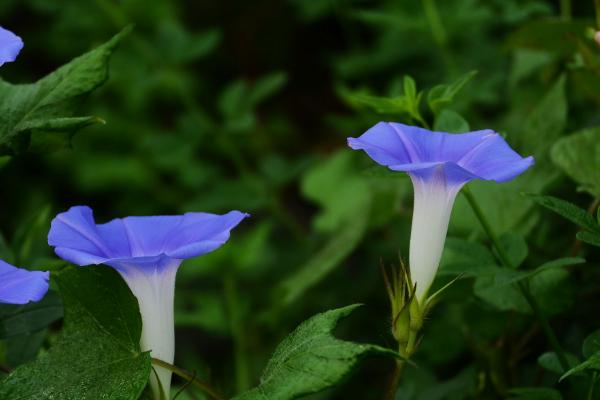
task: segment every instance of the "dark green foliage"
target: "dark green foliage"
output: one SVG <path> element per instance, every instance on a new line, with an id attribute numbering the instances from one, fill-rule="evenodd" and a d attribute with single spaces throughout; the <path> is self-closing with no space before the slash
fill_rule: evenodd
<path id="1" fill-rule="evenodd" d="M 577 239 L 592 245 L 600 247 L 600 220 L 597 221 L 594 217 L 582 209 L 569 202 L 549 196 L 531 196 L 536 202 L 560 215 L 583 228 L 584 229 L 576 234 Z"/>
<path id="2" fill-rule="evenodd" d="M 100 118 L 91 116 L 81 117 L 73 117 L 74 111 L 83 97 L 104 83 L 108 76 L 108 63 L 110 56 L 123 37 L 131 30 L 127 29 L 114 37 L 108 42 L 92 51 L 77 58 L 33 84 L 15 85 L 0 81 L 0 154 L 8 154 L 26 149 L 30 142 L 37 143 L 52 142 L 58 134 L 67 134 L 69 138 L 74 132 L 86 126 L 102 122 Z M 32 134 L 45 136 L 39 139 L 30 137 Z"/>
<path id="3" fill-rule="evenodd" d="M 511 400 L 562 400 L 562 396 L 558 390 L 547 388 L 533 388 L 515 388 L 510 391 L 511 397 L 508 398 Z"/>
<path id="4" fill-rule="evenodd" d="M 0 398 L 44 399 L 42 387 L 63 399 L 137 399 L 149 374 L 148 355 L 138 352 L 139 322 L 135 303 L 117 275 L 105 268 L 65 269 L 45 243 L 50 219 L 75 203 L 92 205 L 100 222 L 128 215 L 175 214 L 193 211 L 224 212 L 235 208 L 253 214 L 218 252 L 184 262 L 177 276 L 175 364 L 193 372 L 229 397 L 254 398 L 263 387 L 275 400 L 328 389 L 307 398 L 381 400 L 394 363 L 392 357 L 361 357 L 393 347 L 387 298 L 378 267 L 408 261 L 413 188 L 407 176 L 387 170 L 346 146 L 347 136 L 357 136 L 380 120 L 395 121 L 456 133 L 482 129 L 499 131 L 519 154 L 535 156 L 536 165 L 511 183 L 473 182 L 468 184 L 514 269 L 507 268 L 463 195 L 457 195 L 442 263 L 432 293 L 452 280 L 425 321 L 413 366 L 407 364 L 395 400 L 588 399 L 600 396 L 597 340 L 600 272 L 599 147 L 600 51 L 592 38 L 596 25 L 594 1 L 506 0 L 280 0 L 201 2 L 166 0 L 1 0 L 0 24 L 22 35 L 26 46 L 17 60 L 0 68 L 0 186 L 2 190 L 0 221 L 0 259 L 28 268 L 56 271 L 49 297 L 36 305 L 0 307 L 0 365 L 14 371 L 0 376 Z M 290 362 L 282 352 L 310 324 L 320 325 L 308 343 L 325 342 L 351 355 L 346 358 L 310 347 Z M 519 287 L 526 286 L 549 319 L 572 370 L 566 372 Z M 351 309 L 339 306 L 364 302 L 364 309 L 339 324 L 334 338 L 332 329 Z M 191 385 L 177 399 L 203 398 Z M 136 28 L 109 39 L 131 23 Z M 276 368 L 285 359 L 294 369 Z M 175 377 L 175 391 L 186 383 Z M 87 378 L 86 395 L 78 391 Z M 321 312 L 298 328 L 298 322 Z"/>
<path id="5" fill-rule="evenodd" d="M 59 297 L 56 293 L 51 291 L 40 302 L 23 305 L 14 305 L 0 304 L 0 339 L 4 339 L 19 335 L 27 334 L 31 334 L 46 327 L 63 316 L 63 308 Z"/>
<path id="6" fill-rule="evenodd" d="M 150 373 L 150 354 L 139 352 L 139 339 L 141 331 L 141 322 L 136 300 L 118 274 L 107 267 L 71 267 L 54 275 L 65 305 L 65 326 L 61 335 L 47 353 L 31 363 L 21 366 L 0 383 L 0 399 L 45 399 L 58 398 L 66 400 L 85 399 L 137 399 L 144 388 Z"/>
<path id="7" fill-rule="evenodd" d="M 353 343 L 336 339 L 331 333 L 341 319 L 349 315 L 358 305 L 353 305 L 319 314 L 304 322 L 279 344 L 264 370 L 258 387 L 233 399 L 246 400 L 270 398 L 274 399 L 287 400 L 295 399 L 311 393 L 315 393 L 334 386 L 352 370 L 360 359 L 368 355 L 395 355 L 390 350 L 374 345 Z"/>

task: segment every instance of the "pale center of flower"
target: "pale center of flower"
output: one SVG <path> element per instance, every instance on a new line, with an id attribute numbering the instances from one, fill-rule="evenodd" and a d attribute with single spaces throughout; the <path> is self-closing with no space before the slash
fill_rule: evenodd
<path id="1" fill-rule="evenodd" d="M 438 171 L 432 179 L 425 180 L 415 176 L 411 176 L 414 189 L 414 203 L 409 257 L 410 271 L 413 284 L 416 284 L 416 295 L 419 302 L 424 299 L 435 277 L 442 255 L 450 217 L 455 198 L 462 185 L 447 185 L 442 171 Z"/>
<path id="2" fill-rule="evenodd" d="M 122 266 L 118 270 L 128 285 L 138 301 L 142 322 L 142 329 L 140 345 L 142 351 L 151 351 L 151 356 L 171 364 L 174 360 L 175 345 L 174 330 L 174 298 L 176 274 L 181 261 L 173 260 L 169 264 L 157 266 L 153 268 L 141 268 L 137 266 Z M 159 366 L 154 366 L 156 373 L 152 372 L 150 378 L 150 382 L 155 398 L 160 399 L 160 385 L 168 399 L 172 372 Z"/>

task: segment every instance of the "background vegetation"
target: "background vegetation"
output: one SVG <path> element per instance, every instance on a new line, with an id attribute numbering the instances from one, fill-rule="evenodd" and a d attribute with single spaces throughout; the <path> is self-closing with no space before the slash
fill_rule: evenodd
<path id="1" fill-rule="evenodd" d="M 50 219 L 75 203 L 92 206 L 99 221 L 130 215 L 175 214 L 191 211 L 225 212 L 235 208 L 252 214 L 220 251 L 184 263 L 178 275 L 176 303 L 177 345 L 176 364 L 207 378 L 230 396 L 254 386 L 277 343 L 310 315 L 354 303 L 364 303 L 337 331 L 338 337 L 393 347 L 389 307 L 378 264 L 396 264 L 407 255 L 413 194 L 409 179 L 375 166 L 367 156 L 346 148 L 346 136 L 357 136 L 381 119 L 423 125 L 454 132 L 490 128 L 500 131 L 521 154 L 536 156 L 536 167 L 506 186 L 474 182 L 470 188 L 519 269 L 529 270 L 555 258 L 578 255 L 588 262 L 535 274 L 529 283 L 565 349 L 581 361 L 583 340 L 600 326 L 600 277 L 598 249 L 576 240 L 577 227 L 536 204 L 521 192 L 552 194 L 594 212 L 600 193 L 600 54 L 592 38 L 596 19 L 593 1 L 489 0 L 366 1 L 362 0 L 149 1 L 3 0 L 0 4 L 0 23 L 21 36 L 26 45 L 17 62 L 3 66 L 2 78 L 13 83 L 34 81 L 101 43 L 132 22 L 136 27 L 111 58 L 109 80 L 81 104 L 83 115 L 94 115 L 107 122 L 86 128 L 66 141 L 59 134 L 31 140 L 32 152 L 7 151 L 0 170 L 2 258 L 21 266 L 45 268 L 58 262 L 45 242 Z M 529 307 L 512 285 L 500 285 L 488 275 L 472 272 L 496 265 L 489 241 L 464 198 L 458 196 L 437 287 L 463 272 L 464 276 L 447 290 L 425 324 L 423 339 L 414 359 L 419 368 L 407 368 L 396 399 L 534 399 L 516 387 L 554 387 L 539 395 L 585 398 L 590 378 L 579 376 L 557 383 L 562 371 Z M 312 397 L 316 399 L 380 399 L 394 363 L 390 358 L 371 357 L 340 386 Z M 2 364 L 12 368 L 30 360 L 55 341 L 61 321 L 41 330 L 5 340 Z M 585 136 L 570 137 L 585 128 Z"/>

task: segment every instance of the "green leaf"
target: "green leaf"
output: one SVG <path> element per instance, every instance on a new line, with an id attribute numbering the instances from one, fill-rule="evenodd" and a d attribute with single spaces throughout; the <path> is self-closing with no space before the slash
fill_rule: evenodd
<path id="1" fill-rule="evenodd" d="M 221 94 L 218 100 L 219 109 L 225 122 L 225 126 L 227 130 L 235 132 L 246 132 L 256 124 L 256 120 L 255 109 L 259 104 L 275 94 L 284 86 L 287 81 L 287 77 L 285 73 L 281 72 L 273 72 L 252 83 L 245 80 L 238 80 L 233 82 L 226 87 Z"/>
<path id="2" fill-rule="evenodd" d="M 14 336 L 32 333 L 48 326 L 63 317 L 63 310 L 62 303 L 58 295 L 53 291 L 49 291 L 41 301 L 29 303 L 25 305 L 18 305 L 0 304 L 0 339 L 5 339 Z"/>
<path id="3" fill-rule="evenodd" d="M 320 205 L 322 210 L 313 221 L 314 228 L 321 232 L 334 232 L 345 223 L 359 214 L 367 213 L 371 199 L 369 185 L 356 167 L 356 154 L 343 150 L 336 153 L 311 169 L 302 177 L 301 190 L 304 196 Z"/>
<path id="4" fill-rule="evenodd" d="M 562 400 L 562 396 L 560 392 L 555 389 L 544 387 L 529 387 L 525 388 L 514 388 L 509 391 L 510 395 L 509 400 Z"/>
<path id="5" fill-rule="evenodd" d="M 525 80 L 533 75 L 541 69 L 554 61 L 553 55 L 549 52 L 544 50 L 526 49 L 517 49 L 514 53 L 514 61 L 509 78 L 510 86 L 514 87 L 520 82 Z"/>
<path id="6" fill-rule="evenodd" d="M 73 117 L 75 111 L 84 97 L 105 82 L 108 76 L 108 62 L 111 55 L 121 40 L 132 29 L 126 28 L 103 45 L 73 60 L 35 83 L 14 85 L 0 80 L 0 154 L 10 154 L 26 149 L 32 141 L 38 144 L 44 140 L 44 135 L 66 134 L 69 139 L 78 129 L 102 121 L 96 117 Z M 31 139 L 31 134 L 41 134 L 40 138 Z"/>
<path id="7" fill-rule="evenodd" d="M 122 400 L 137 399 L 146 385 L 150 372 L 150 353 L 140 353 L 139 346 L 141 320 L 136 300 L 118 274 L 107 266 L 92 267 L 71 267 L 53 275 L 60 290 L 65 308 L 65 323 L 63 332 L 54 346 L 34 362 L 19 367 L 0 383 L 0 398 L 29 400 L 50 399 L 72 400 L 87 399 L 107 399 Z"/>
<path id="8" fill-rule="evenodd" d="M 398 356 L 394 352 L 376 345 L 352 343 L 335 338 L 331 333 L 338 323 L 360 305 L 352 305 L 346 307 L 328 311 L 317 315 L 304 322 L 279 344 L 263 372 L 259 386 L 234 398 L 234 400 L 262 400 L 266 399 L 289 400 L 320 391 L 333 387 L 350 374 L 362 358 L 369 355 L 387 355 Z"/>
<path id="9" fill-rule="evenodd" d="M 254 83 L 248 99 L 250 105 L 255 106 L 272 96 L 283 88 L 287 81 L 287 76 L 285 72 L 277 71 L 268 74 L 262 77 Z"/>
<path id="10" fill-rule="evenodd" d="M 412 77 L 407 75 L 403 77 L 403 85 L 404 95 L 409 99 L 416 99 L 417 95 L 417 92 L 416 83 Z"/>
<path id="11" fill-rule="evenodd" d="M 469 132 L 470 128 L 469 124 L 461 115 L 456 112 L 452 110 L 447 109 L 443 109 L 435 118 L 434 126 L 434 130 L 438 131 L 454 133 L 462 133 Z"/>
<path id="12" fill-rule="evenodd" d="M 551 147 L 558 138 L 562 135 L 566 123 L 568 108 L 566 96 L 566 79 L 564 75 L 561 75 L 550 89 L 528 116 L 522 132 L 517 135 L 511 136 L 511 145 L 520 149 L 522 154 L 534 155 L 538 168 L 543 165 L 547 164 L 550 160 L 549 153 Z"/>
<path id="13" fill-rule="evenodd" d="M 581 241 L 595 246 L 600 247 L 600 234 L 595 232 L 581 231 L 576 234 L 576 238 Z"/>
<path id="14" fill-rule="evenodd" d="M 15 254 L 13 261 L 15 265 L 28 265 L 37 258 L 47 254 L 47 236 L 51 218 L 51 207 L 47 205 L 42 207 L 30 218 L 23 221 L 15 233 L 12 242 L 13 253 Z"/>
<path id="15" fill-rule="evenodd" d="M 560 139 L 553 146 L 551 150 L 551 157 L 553 162 L 558 166 L 572 179 L 579 184 L 581 190 L 585 190 L 595 198 L 600 198 L 600 127 L 593 127 Z"/>
<path id="16" fill-rule="evenodd" d="M 507 45 L 511 48 L 523 48 L 541 50 L 568 55 L 572 54 L 577 51 L 577 46 L 573 46 L 573 38 L 577 36 L 583 37 L 585 30 L 588 26 L 583 19 L 578 21 L 553 18 L 535 20 L 523 25 L 508 37 Z"/>
<path id="17" fill-rule="evenodd" d="M 438 274 L 443 275 L 461 275 L 465 277 L 469 277 L 486 276 L 492 274 L 497 268 L 496 260 L 493 254 L 483 245 L 479 243 L 451 237 L 447 238 L 442 257 Z"/>
<path id="18" fill-rule="evenodd" d="M 277 306 L 285 306 L 298 299 L 303 293 L 321 280 L 345 259 L 356 247 L 364 235 L 368 226 L 371 197 L 369 187 L 363 175 L 355 169 L 355 154 L 345 151 L 341 151 L 308 171 L 302 181 L 302 191 L 305 196 L 319 204 L 322 210 L 313 220 L 315 230 L 330 235 L 323 246 L 314 255 L 287 278 L 281 282 L 275 290 L 275 295 L 278 299 Z"/>
<path id="19" fill-rule="evenodd" d="M 548 262 L 535 269 L 526 271 L 522 270 L 513 270 L 505 268 L 496 268 L 490 269 L 494 277 L 494 284 L 498 286 L 513 284 L 523 280 L 528 279 L 542 272 L 553 269 L 584 263 L 585 259 L 574 257 L 567 257 Z"/>
<path id="20" fill-rule="evenodd" d="M 549 371 L 556 373 L 558 375 L 562 375 L 564 371 L 558 358 L 555 352 L 546 352 L 538 357 L 538 364 L 542 367 Z M 579 364 L 579 359 L 574 354 L 570 353 L 564 353 L 568 364 L 571 368 Z"/>
<path id="21" fill-rule="evenodd" d="M 30 362 L 34 360 L 43 344 L 47 333 L 47 329 L 43 329 L 41 330 L 21 335 L 11 337 L 6 340 L 6 359 L 8 364 L 13 367 L 16 367 L 27 362 Z"/>
<path id="22" fill-rule="evenodd" d="M 405 75 L 403 81 L 403 94 L 406 99 L 408 106 L 408 113 L 413 119 L 422 123 L 423 120 L 420 114 L 420 104 L 423 93 L 419 93 L 417 90 L 416 83 L 412 77 Z"/>
<path id="23" fill-rule="evenodd" d="M 402 96 L 392 98 L 386 97 L 376 96 L 361 92 L 352 92 L 346 89 L 341 91 L 341 96 L 351 105 L 358 108 L 368 108 L 379 114 L 410 114 L 411 107 L 409 102 L 406 97 Z"/>
<path id="24" fill-rule="evenodd" d="M 600 370 L 600 352 L 597 352 L 592 355 L 585 361 L 578 365 L 572 368 L 561 376 L 560 380 L 563 380 L 568 377 L 583 371 L 590 370 Z"/>
<path id="25" fill-rule="evenodd" d="M 585 358 L 590 358 L 594 354 L 600 351 L 600 329 L 587 336 L 583 343 L 582 348 L 582 353 Z"/>
<path id="26" fill-rule="evenodd" d="M 328 242 L 294 273 L 283 281 L 275 290 L 278 306 L 285 306 L 290 304 L 297 300 L 309 289 L 319 282 L 344 260 L 348 257 L 360 242 L 366 231 L 368 220 L 367 215 L 363 214 L 357 214 L 356 217 L 348 221 L 339 231 L 330 238 Z"/>
<path id="27" fill-rule="evenodd" d="M 444 106 L 451 102 L 458 93 L 477 73 L 477 71 L 470 71 L 451 84 L 443 84 L 433 87 L 428 94 L 427 99 L 429 106 L 434 113 L 434 114 L 438 114 Z"/>
<path id="28" fill-rule="evenodd" d="M 523 175 L 512 181 L 500 185 L 494 182 L 476 181 L 469 183 L 469 189 L 476 198 L 480 206 L 490 223 L 499 235 L 509 231 L 524 234 L 536 226 L 538 215 L 532 211 L 534 203 L 520 195 L 523 191 L 542 190 L 546 187 L 547 180 L 536 175 L 534 171 L 527 171 Z M 456 200 L 449 228 L 450 234 L 457 235 L 470 235 L 474 231 L 484 234 L 480 224 L 464 196 L 459 195 Z"/>
<path id="29" fill-rule="evenodd" d="M 588 214 L 585 210 L 573 204 L 561 199 L 552 196 L 532 195 L 528 195 L 532 200 L 539 204 L 560 215 L 583 228 L 600 233 L 600 225 L 598 225 L 592 216 Z"/>
<path id="30" fill-rule="evenodd" d="M 212 334 L 224 336 L 231 332 L 230 322 L 227 315 L 227 311 L 223 297 L 221 292 L 212 293 L 205 291 L 199 293 L 195 290 L 189 294 L 179 289 L 176 298 L 176 305 L 175 324 L 179 327 L 190 327 L 199 328 Z M 181 301 L 181 308 L 177 305 Z M 185 268 L 189 270 L 195 268 Z"/>
<path id="31" fill-rule="evenodd" d="M 221 32 L 216 29 L 209 29 L 205 31 L 194 33 L 188 32 L 180 21 L 168 19 L 158 21 L 157 31 L 158 35 L 157 40 L 152 44 L 156 46 L 156 53 L 161 55 L 166 63 L 184 63 L 198 60 L 215 50 L 221 39 Z"/>
<path id="32" fill-rule="evenodd" d="M 557 268 L 560 262 L 553 266 L 545 268 L 540 271 L 535 270 L 530 272 L 516 271 L 503 268 L 495 269 L 494 274 L 482 275 L 476 278 L 474 286 L 474 294 L 496 308 L 503 311 L 512 310 L 527 314 L 531 313 L 530 307 L 518 288 L 514 283 L 529 277 L 529 284 L 532 294 L 539 304 L 543 311 L 550 315 L 557 314 L 566 310 L 573 305 L 575 290 L 574 283 L 567 271 Z"/>
<path id="33" fill-rule="evenodd" d="M 533 275 L 530 279 L 529 283 L 532 296 L 537 300 L 540 307 L 547 315 L 555 315 L 567 311 L 574 304 L 577 292 L 577 288 L 569 272 L 562 268 L 547 269 Z"/>
<path id="34" fill-rule="evenodd" d="M 386 115 L 393 115 L 397 116 L 403 114 L 408 116 L 414 121 L 424 123 L 420 111 L 420 103 L 424 92 L 418 92 L 414 79 L 406 74 L 403 79 L 402 83 L 403 87 L 403 94 L 400 96 L 389 97 L 372 95 L 367 91 L 363 90 L 353 91 L 343 87 L 338 89 L 339 94 L 347 103 L 356 108 L 365 108 L 373 110 L 376 113 Z"/>
<path id="35" fill-rule="evenodd" d="M 574 265 L 585 263 L 585 259 L 578 257 L 566 257 L 550 261 L 543 264 L 534 270 L 533 273 L 537 273 L 545 271 L 551 269 L 564 267 Z"/>
<path id="36" fill-rule="evenodd" d="M 527 257 L 528 253 L 528 247 L 526 242 L 522 235 L 507 232 L 500 237 L 500 243 L 509 259 L 510 263 L 512 267 L 517 268 L 522 264 Z"/>

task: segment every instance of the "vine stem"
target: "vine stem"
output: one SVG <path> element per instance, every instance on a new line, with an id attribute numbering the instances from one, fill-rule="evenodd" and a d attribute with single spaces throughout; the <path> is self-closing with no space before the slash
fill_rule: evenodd
<path id="1" fill-rule="evenodd" d="M 571 0 L 560 0 L 560 8 L 561 18 L 567 21 L 571 19 L 572 10 L 571 12 Z"/>
<path id="2" fill-rule="evenodd" d="M 220 394 L 213 388 L 207 383 L 199 379 L 193 374 L 183 369 L 171 364 L 156 358 L 152 358 L 151 360 L 153 364 L 169 370 L 189 382 L 190 382 L 199 388 L 213 399 L 216 400 L 226 400 L 226 398 Z"/>
<path id="3" fill-rule="evenodd" d="M 411 355 L 414 353 L 416 346 L 418 332 L 411 330 L 408 341 L 404 347 L 400 344 L 398 353 L 405 358 L 396 360 L 395 366 L 384 394 L 383 400 L 394 400 L 396 395 L 401 376 L 404 370 L 404 368 Z"/>
<path id="4" fill-rule="evenodd" d="M 403 360 L 396 360 L 394 369 L 390 377 L 390 379 L 384 395 L 384 400 L 394 400 L 401 375 L 403 371 L 405 363 Z"/>
<path id="5" fill-rule="evenodd" d="M 429 130 L 431 130 L 431 126 L 429 124 L 419 113 L 415 118 L 418 122 L 422 124 L 423 127 Z"/>
<path id="6" fill-rule="evenodd" d="M 593 400 L 593 397 L 594 389 L 598 376 L 598 372 L 596 371 L 594 371 L 591 378 L 589 387 L 588 389 L 587 400 Z"/>
<path id="7" fill-rule="evenodd" d="M 570 368 L 564 352 L 555 333 L 550 325 L 548 320 L 540 306 L 532 295 L 529 287 L 521 281 L 517 286 L 534 313 L 547 339 L 557 356 L 559 362 L 564 372 Z M 465 187 L 462 191 L 483 228 L 496 250 L 498 258 L 504 266 L 513 269 L 514 267 L 500 241 L 473 195 L 469 189 Z"/>

